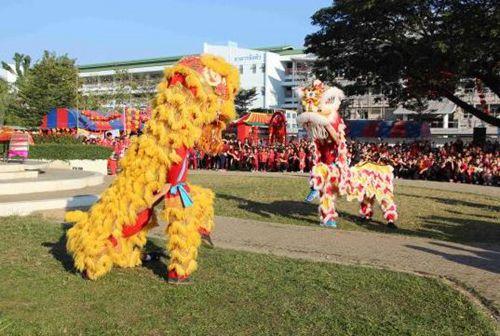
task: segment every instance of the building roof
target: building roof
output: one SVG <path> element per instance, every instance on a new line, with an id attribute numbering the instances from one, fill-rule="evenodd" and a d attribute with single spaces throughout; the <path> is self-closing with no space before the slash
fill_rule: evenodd
<path id="1" fill-rule="evenodd" d="M 79 65 L 78 66 L 79 72 L 88 72 L 112 70 L 125 69 L 139 68 L 143 67 L 162 66 L 172 65 L 179 61 L 183 57 L 191 55 L 180 55 L 178 56 L 174 56 L 154 58 L 139 59 L 135 60 L 109 62 Z M 302 54 L 305 50 L 302 48 L 295 48 L 289 45 L 284 45 L 280 46 L 277 46 L 254 48 L 255 50 L 273 52 L 282 55 L 291 55 Z"/>
<path id="2" fill-rule="evenodd" d="M 250 112 L 236 120 L 231 123 L 234 125 L 238 125 L 243 123 L 249 126 L 268 126 L 272 116 L 272 114 L 255 112 Z"/>
<path id="3" fill-rule="evenodd" d="M 180 56 L 175 56 L 155 58 L 139 59 L 135 60 L 110 62 L 90 64 L 84 65 L 79 65 L 78 68 L 80 72 L 85 72 L 100 71 L 122 69 L 138 68 L 142 67 L 161 66 L 176 64 L 181 58 L 189 55 L 182 55 Z"/>
<path id="4" fill-rule="evenodd" d="M 447 99 L 441 100 L 433 100 L 429 101 L 426 109 L 421 112 L 423 114 L 439 114 L 437 115 L 451 114 L 456 111 L 457 106 L 452 102 Z M 393 112 L 394 115 L 410 115 L 417 114 L 420 112 L 409 110 L 399 105 Z"/>

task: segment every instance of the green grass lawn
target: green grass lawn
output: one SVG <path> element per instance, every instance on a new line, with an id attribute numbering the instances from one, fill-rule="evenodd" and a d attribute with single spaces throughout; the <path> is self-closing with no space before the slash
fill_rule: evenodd
<path id="1" fill-rule="evenodd" d="M 444 240 L 462 242 L 500 242 L 500 199 L 476 194 L 445 191 L 398 185 L 396 189 L 396 200 L 400 217 L 397 224 L 401 229 L 396 231 L 386 229 L 381 210 L 375 205 L 375 216 L 372 222 L 366 223 L 359 220 L 359 205 L 356 201 L 348 202 L 344 197 L 339 200 L 337 210 L 340 214 L 339 228 L 349 230 L 377 231 L 429 237 Z M 302 202 L 309 190 L 306 178 L 288 177 L 279 178 L 267 177 L 229 176 L 210 174 L 198 174 L 190 176 L 192 182 L 212 189 L 217 193 L 216 214 L 220 215 L 299 225 L 317 225 L 319 221 L 316 204 L 307 204 Z"/>
<path id="2" fill-rule="evenodd" d="M 0 220 L 0 334 L 11 335 L 268 335 L 472 335 L 495 335 L 493 324 L 462 295 L 438 281 L 405 274 L 367 268 L 308 262 L 250 253 L 202 249 L 199 257 L 200 269 L 194 276 L 194 285 L 185 287 L 174 287 L 165 283 L 165 260 L 143 267 L 132 269 L 114 269 L 109 275 L 95 282 L 84 280 L 72 270 L 72 263 L 64 248 L 64 230 L 59 224 L 36 217 L 8 217 Z M 158 248 L 152 243 L 149 248 Z"/>

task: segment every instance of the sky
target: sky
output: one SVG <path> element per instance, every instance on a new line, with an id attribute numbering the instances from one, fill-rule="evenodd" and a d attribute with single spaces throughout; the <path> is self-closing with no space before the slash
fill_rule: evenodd
<path id="1" fill-rule="evenodd" d="M 317 29 L 311 23 L 310 17 L 316 10 L 330 5 L 332 0 L 142 0 L 63 0 L 2 0 L 0 8 L 0 60 L 10 62 L 15 52 L 27 54 L 36 60 L 41 56 L 44 50 L 54 51 L 58 54 L 66 53 L 72 58 L 76 58 L 78 64 L 83 64 L 180 55 L 201 52 L 204 42 L 215 44 L 225 44 L 229 41 L 237 42 L 238 46 L 250 48 L 281 45 L 303 46 L 304 37 Z"/>

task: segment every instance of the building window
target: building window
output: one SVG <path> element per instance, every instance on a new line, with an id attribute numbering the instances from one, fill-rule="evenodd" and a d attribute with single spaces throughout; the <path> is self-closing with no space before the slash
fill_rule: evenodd
<path id="1" fill-rule="evenodd" d="M 257 72 L 257 68 L 256 64 L 253 64 L 251 68 L 252 69 L 252 73 L 255 74 Z"/>
<path id="2" fill-rule="evenodd" d="M 263 87 L 265 86 L 261 87 L 261 95 L 264 96 L 265 94 L 265 87 Z"/>
<path id="3" fill-rule="evenodd" d="M 240 65 L 239 68 L 239 73 L 242 74 L 243 74 L 244 70 L 243 65 Z"/>
<path id="4" fill-rule="evenodd" d="M 260 68 L 262 73 L 265 73 L 265 64 L 263 64 L 265 63 L 261 64 Z"/>

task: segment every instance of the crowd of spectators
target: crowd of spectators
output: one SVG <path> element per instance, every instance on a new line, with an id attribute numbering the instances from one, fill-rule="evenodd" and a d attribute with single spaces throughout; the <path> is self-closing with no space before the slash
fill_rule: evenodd
<path id="1" fill-rule="evenodd" d="M 461 139 L 438 146 L 428 141 L 418 141 L 403 143 L 390 144 L 382 142 L 372 143 L 349 141 L 348 146 L 352 165 L 366 160 L 393 165 L 396 178 L 419 179 L 500 186 L 500 143 L 488 141 L 483 145 L 478 145 L 471 143 L 465 144 Z M 281 172 L 309 172 L 313 164 L 314 147 L 311 142 L 303 139 L 289 141 L 286 145 L 276 145 L 270 146 L 261 142 L 253 143 L 249 141 L 225 140 L 220 154 L 214 156 L 205 154 L 195 149 L 191 150 L 189 154 L 189 165 L 191 169 L 203 169 Z M 105 146 L 113 149 L 113 159 L 115 160 L 122 156 L 129 143 L 129 137 L 122 134 L 114 137 L 111 132 L 106 132 L 103 137 L 93 136 L 81 138 L 84 144 L 91 144 Z M 71 131 L 60 130 L 46 134 L 44 136 L 76 136 Z"/>
<path id="2" fill-rule="evenodd" d="M 387 144 L 374 144 L 352 143 L 350 147 L 353 154 L 353 162 L 361 160 L 371 160 L 377 162 L 390 164 L 395 168 L 394 172 L 397 177 L 409 179 L 420 179 L 489 185 L 500 186 L 500 146 L 498 142 L 487 142 L 483 145 L 476 145 L 472 143 L 464 144 L 461 139 L 438 147 L 427 141 L 398 144 L 391 146 Z"/>
<path id="3" fill-rule="evenodd" d="M 440 146 L 436 146 L 428 141 L 418 141 L 407 143 L 397 143 L 393 145 L 386 143 L 368 143 L 353 141 L 348 143 L 352 164 L 368 160 L 393 166 L 395 175 L 399 178 L 443 181 L 500 186 L 500 144 L 496 142 L 487 142 L 483 145 L 465 144 L 459 140 Z M 217 169 L 250 171 L 293 172 L 309 172 L 313 163 L 314 148 L 311 142 L 304 140 L 291 141 L 286 146 L 267 146 L 261 143 L 255 144 L 233 140 L 225 140 L 222 152 L 215 156 L 206 155 L 195 149 L 190 152 L 190 169 Z"/>

